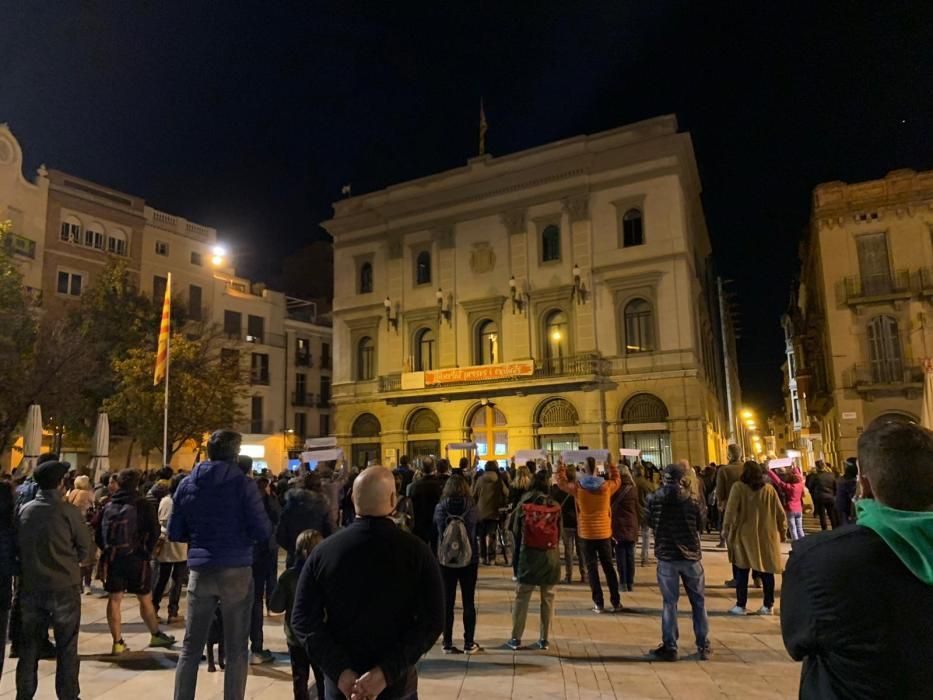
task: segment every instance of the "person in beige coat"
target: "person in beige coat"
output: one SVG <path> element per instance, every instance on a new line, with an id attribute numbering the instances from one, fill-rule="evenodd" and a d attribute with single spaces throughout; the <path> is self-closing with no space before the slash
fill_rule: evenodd
<path id="1" fill-rule="evenodd" d="M 728 544 L 729 557 L 735 568 L 737 581 L 737 603 L 729 612 L 735 615 L 745 615 L 748 595 L 748 580 L 751 569 L 760 575 L 764 591 L 763 605 L 757 612 L 762 615 L 773 615 L 775 575 L 783 571 L 781 545 L 788 525 L 784 509 L 774 488 L 766 484 L 760 467 L 755 461 L 746 461 L 740 479 L 732 488 L 725 513 L 723 526 Z"/>

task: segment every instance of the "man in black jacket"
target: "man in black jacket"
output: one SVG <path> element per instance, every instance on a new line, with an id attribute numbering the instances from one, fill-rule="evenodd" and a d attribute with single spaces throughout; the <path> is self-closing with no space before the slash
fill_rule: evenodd
<path id="1" fill-rule="evenodd" d="M 814 503 L 814 510 L 820 521 L 821 529 L 826 531 L 828 524 L 835 528 L 839 526 L 839 522 L 835 507 L 836 478 L 831 468 L 820 460 L 817 466 L 817 472 L 811 476 L 808 487 Z"/>
<path id="2" fill-rule="evenodd" d="M 439 501 L 446 479 L 435 473 L 435 465 L 434 458 L 429 456 L 423 459 L 422 464 L 423 478 L 411 484 L 409 494 L 412 503 L 414 520 L 412 532 L 423 541 L 430 546 L 432 551 L 436 551 L 437 533 L 433 521 L 434 511 Z"/>
<path id="3" fill-rule="evenodd" d="M 684 485 L 685 471 L 681 464 L 670 464 L 663 470 L 663 486 L 647 499 L 645 517 L 655 535 L 655 555 L 658 561 L 657 577 L 663 600 L 662 621 L 662 644 L 650 653 L 651 658 L 663 661 L 676 661 L 678 657 L 677 645 L 678 635 L 677 612 L 680 581 L 683 581 L 692 610 L 693 623 L 699 660 L 708 660 L 711 654 L 708 620 L 705 608 L 705 576 L 701 561 L 702 553 L 699 534 L 702 524 L 701 506 Z"/>
<path id="4" fill-rule="evenodd" d="M 285 506 L 278 520 L 275 536 L 278 544 L 286 550 L 286 568 L 290 568 L 294 563 L 295 555 L 295 545 L 298 535 L 305 530 L 312 529 L 321 533 L 324 538 L 330 536 L 336 527 L 330 516 L 331 509 L 328 499 L 321 492 L 321 481 L 317 474 L 312 472 L 304 477 L 300 486 L 289 489 L 285 496 Z"/>
<path id="5" fill-rule="evenodd" d="M 849 698 L 894 699 L 928 698 L 933 690 L 933 623 L 933 451 L 933 433 L 913 424 L 887 422 L 869 426 L 858 440 L 859 480 L 863 497 L 857 504 L 858 523 L 795 541 L 783 578 L 781 617 L 783 639 L 790 655 L 802 663 L 800 697 L 825 700 Z"/>
<path id="6" fill-rule="evenodd" d="M 326 673 L 325 692 L 327 699 L 362 697 L 389 700 L 412 697 L 417 691 L 416 663 L 433 645 L 443 629 L 444 599 L 439 567 L 428 547 L 416 537 L 399 530 L 389 518 L 396 505 L 395 481 L 392 472 L 378 465 L 366 469 L 355 481 L 353 495 L 357 518 L 352 524 L 316 546 L 299 579 L 292 619 L 293 631 L 311 659 Z"/>

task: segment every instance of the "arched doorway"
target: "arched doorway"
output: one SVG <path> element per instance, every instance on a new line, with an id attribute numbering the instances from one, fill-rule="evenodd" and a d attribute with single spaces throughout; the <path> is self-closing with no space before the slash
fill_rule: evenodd
<path id="1" fill-rule="evenodd" d="M 359 467 L 364 467 L 371 463 L 380 463 L 381 445 L 379 440 L 381 433 L 381 425 L 378 419 L 371 413 L 363 413 L 354 420 L 351 429 L 351 465 Z"/>
<path id="2" fill-rule="evenodd" d="M 491 403 L 487 402 L 476 407 L 469 418 L 468 425 L 477 448 L 476 454 L 481 461 L 496 460 L 500 466 L 508 466 L 508 434 L 506 417 L 500 410 Z"/>
<path id="3" fill-rule="evenodd" d="M 621 409 L 621 428 L 620 443 L 625 448 L 638 449 L 642 451 L 642 461 L 649 461 L 662 468 L 672 462 L 669 427 L 667 421 L 669 415 L 667 407 L 661 399 L 649 393 L 639 393 L 628 399 Z"/>
<path id="4" fill-rule="evenodd" d="M 568 400 L 561 398 L 551 398 L 542 403 L 536 412 L 534 421 L 537 434 L 537 447 L 547 451 L 548 460 L 555 465 L 562 451 L 578 449 L 580 444 L 578 428 L 579 417 L 575 408 Z"/>
<path id="5" fill-rule="evenodd" d="M 409 438 L 407 445 L 407 453 L 416 466 L 423 457 L 430 456 L 438 457 L 441 453 L 440 438 L 440 422 L 438 417 L 430 408 L 418 408 L 410 415 L 406 425 Z"/>

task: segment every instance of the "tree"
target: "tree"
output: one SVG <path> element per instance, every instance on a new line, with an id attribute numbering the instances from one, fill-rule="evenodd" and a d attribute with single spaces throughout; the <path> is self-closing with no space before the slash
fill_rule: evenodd
<path id="1" fill-rule="evenodd" d="M 247 384 L 240 368 L 225 364 L 221 358 L 214 338 L 208 335 L 193 340 L 181 334 L 173 334 L 171 341 L 169 384 L 169 455 L 163 455 L 164 462 L 169 463 L 173 455 L 188 441 L 192 441 L 200 448 L 205 434 L 217 428 L 231 426 L 243 418 L 240 407 L 247 394 Z M 163 451 L 163 416 L 164 384 L 153 385 L 156 352 L 150 347 L 130 348 L 125 357 L 113 360 L 113 370 L 117 380 L 115 392 L 103 402 L 111 416 L 125 425 L 129 435 L 139 442 L 144 454 L 154 449 Z"/>
<path id="2" fill-rule="evenodd" d="M 33 303 L 24 287 L 20 271 L 10 252 L 7 242 L 12 226 L 10 221 L 0 222 L 0 454 L 11 447 L 18 427 L 24 419 L 32 399 L 29 388 L 33 375 L 38 324 Z"/>

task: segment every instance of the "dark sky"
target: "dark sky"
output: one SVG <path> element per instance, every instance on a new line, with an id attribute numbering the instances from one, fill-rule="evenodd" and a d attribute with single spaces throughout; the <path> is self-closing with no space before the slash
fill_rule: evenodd
<path id="1" fill-rule="evenodd" d="M 420 5 L 398 2 L 132 2 L 30 3 L 0 0 L 0 121 L 8 121 L 25 148 L 29 171 L 41 162 L 146 198 L 151 205 L 218 228 L 236 248 L 241 272 L 274 281 L 281 258 L 317 237 L 342 184 L 351 182 L 355 194 L 464 164 L 475 153 L 478 100 L 484 95 L 489 126 L 488 149 L 498 155 L 671 112 L 692 132 L 704 187 L 704 203 L 718 270 L 731 280 L 741 318 L 740 364 L 747 401 L 765 410 L 781 406 L 779 366 L 784 352 L 779 322 L 795 267 L 797 241 L 807 223 L 811 188 L 820 181 L 874 179 L 895 168 L 933 168 L 933 3 L 790 3 L 644 2 L 436 2 Z"/>

